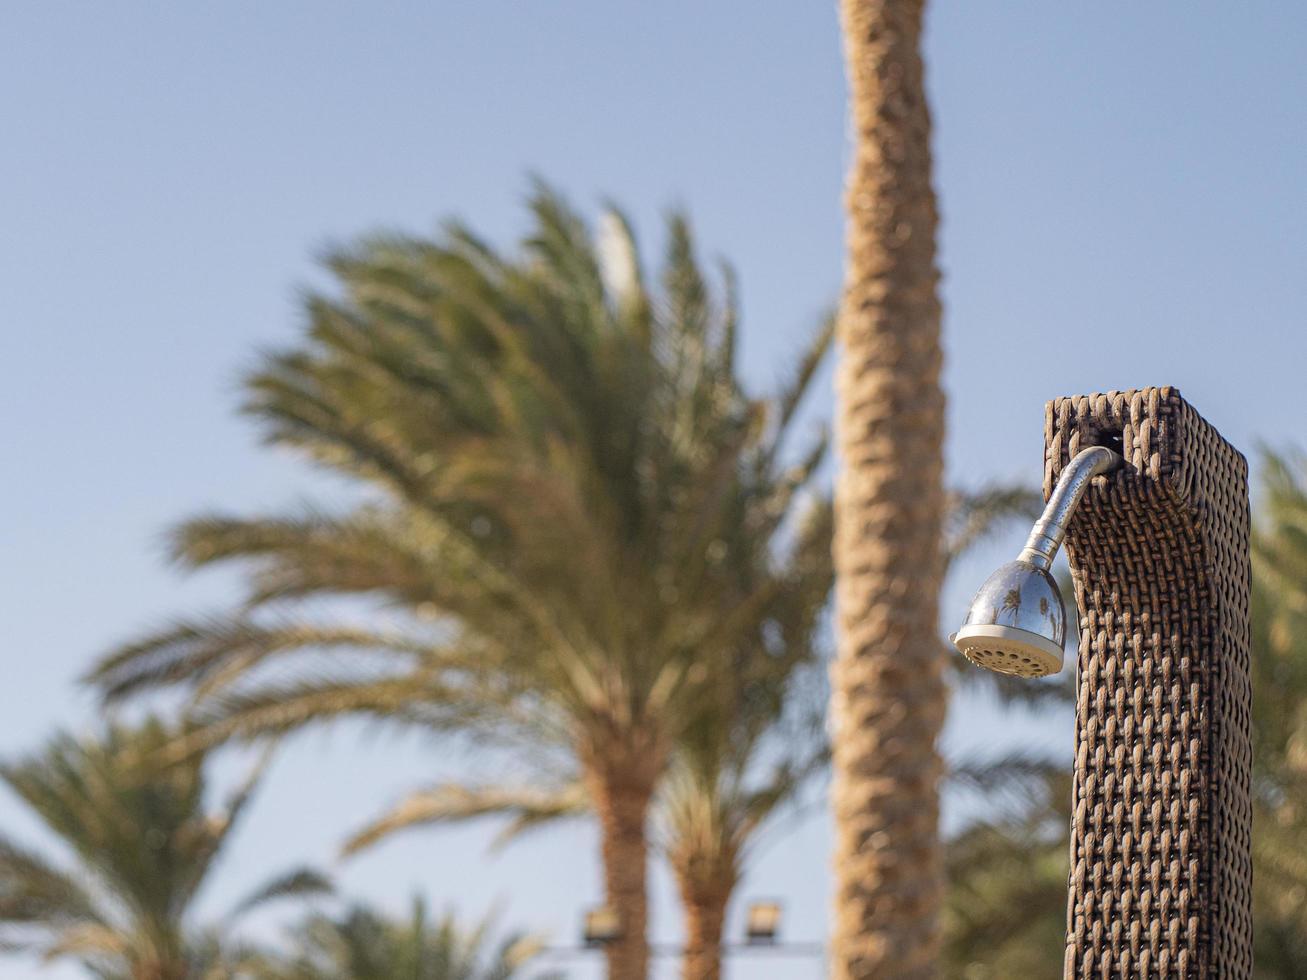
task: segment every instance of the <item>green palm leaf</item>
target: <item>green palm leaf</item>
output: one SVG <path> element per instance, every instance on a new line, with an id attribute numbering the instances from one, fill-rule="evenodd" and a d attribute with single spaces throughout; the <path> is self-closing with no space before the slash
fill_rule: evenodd
<path id="1" fill-rule="evenodd" d="M 292 933 L 292 951 L 284 955 L 268 955 L 253 964 L 249 974 L 256 980 L 480 980 L 513 980 L 541 952 L 540 938 L 519 933 L 495 939 L 490 919 L 463 926 L 451 913 L 432 920 L 422 900 L 415 900 L 408 921 L 393 919 L 365 906 L 354 906 L 335 917 L 319 913 L 303 921 Z M 560 980 L 558 973 L 535 974 L 536 980 Z"/>
<path id="2" fill-rule="evenodd" d="M 0 838 L 0 948 L 38 952 L 48 960 L 73 957 L 101 978 L 145 976 L 183 980 L 223 970 L 239 945 L 226 927 L 196 930 L 188 923 L 195 897 L 248 805 L 265 764 L 260 763 L 221 809 L 207 810 L 202 756 L 170 765 L 163 757 L 185 734 L 150 718 L 138 726 L 111 725 L 95 740 L 57 734 L 39 752 L 0 767 L 0 776 L 43 824 L 69 848 L 77 862 L 68 870 L 17 844 Z M 308 894 L 326 887 L 322 877 L 303 871 L 284 877 L 255 897 L 262 900 Z"/>
<path id="3" fill-rule="evenodd" d="M 496 839 L 496 844 L 501 845 L 544 823 L 589 813 L 589 799 L 583 787 L 575 783 L 551 791 L 534 787 L 470 786 L 448 783 L 415 792 L 351 836 L 343 846 L 344 854 L 354 854 L 371 847 L 398 832 L 415 828 L 459 822 L 491 816 L 506 816 L 511 819 Z"/>

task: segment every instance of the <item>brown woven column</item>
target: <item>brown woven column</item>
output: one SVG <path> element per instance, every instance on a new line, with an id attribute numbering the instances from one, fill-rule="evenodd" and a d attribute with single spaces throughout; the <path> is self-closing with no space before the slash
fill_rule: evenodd
<path id="1" fill-rule="evenodd" d="M 1095 481 L 1070 527 L 1066 546 L 1081 617 L 1066 978 L 1244 978 L 1252 975 L 1250 741 L 1249 523 L 1246 461 L 1171 388 L 1151 388 L 1055 400 L 1046 407 L 1045 493 L 1073 454 L 1089 445 L 1111 445 L 1125 456 L 1126 468 Z"/>

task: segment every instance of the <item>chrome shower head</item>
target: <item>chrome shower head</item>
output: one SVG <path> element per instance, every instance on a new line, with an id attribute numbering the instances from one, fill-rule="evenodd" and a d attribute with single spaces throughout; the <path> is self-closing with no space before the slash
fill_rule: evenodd
<path id="1" fill-rule="evenodd" d="M 1049 572 L 1026 561 L 1017 560 L 1004 564 L 987 579 L 973 599 L 964 624 L 951 638 L 958 650 L 976 665 L 1002 673 L 1033 677 L 1055 674 L 1062 669 L 1065 632 L 1065 610 L 1058 587 Z"/>
<path id="2" fill-rule="evenodd" d="M 974 597 L 962 627 L 950 637 L 956 648 L 974 664 L 997 672 L 1036 678 L 1056 673 L 1062 669 L 1066 619 L 1061 594 L 1048 569 L 1065 536 L 1066 527 L 1092 478 L 1122 465 L 1122 457 L 1106 447 L 1092 447 L 1079 452 L 1064 469 L 1044 511 L 1019 556 L 990 575 Z"/>

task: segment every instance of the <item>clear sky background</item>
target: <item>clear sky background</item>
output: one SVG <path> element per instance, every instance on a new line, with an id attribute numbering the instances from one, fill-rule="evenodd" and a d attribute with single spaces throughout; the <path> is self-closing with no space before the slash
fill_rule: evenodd
<path id="1" fill-rule="evenodd" d="M 730 258 L 742 276 L 746 371 L 761 388 L 777 379 L 842 279 L 841 187 L 848 151 L 841 53 L 833 3 L 613 2 L 609 1 L 97 3 L 8 3 L 0 17 L 0 583 L 0 753 L 32 749 L 56 726 L 89 727 L 94 702 L 74 681 L 95 654 L 172 614 L 218 608 L 236 595 L 235 580 L 218 573 L 183 580 L 161 563 L 160 531 L 196 509 L 261 510 L 293 501 L 322 487 L 297 461 L 262 449 L 250 424 L 234 415 L 237 378 L 258 348 L 290 341 L 298 331 L 297 288 L 318 280 L 312 257 L 324 244 L 384 225 L 422 231 L 453 213 L 502 243 L 522 230 L 528 173 L 548 176 L 588 209 L 610 195 L 631 210 L 651 250 L 668 205 L 688 207 L 706 252 Z M 941 200 L 951 480 L 1039 479 L 1043 401 L 1059 394 L 1173 383 L 1238 446 L 1306 444 L 1307 118 L 1307 8 L 1300 4 L 941 2 L 932 4 L 926 46 Z M 281 757 L 203 903 L 215 911 L 268 871 L 298 861 L 330 863 L 341 835 L 407 787 L 479 765 L 448 747 L 341 730 L 297 739 Z M 592 829 L 578 823 L 488 857 L 489 826 L 406 837 L 339 868 L 342 888 L 398 910 L 415 889 L 473 916 L 497 904 L 505 920 L 573 941 L 581 908 L 600 894 Z M 784 898 L 789 939 L 823 938 L 830 895 L 828 818 L 817 811 L 775 837 L 740 892 Z M 973 696 L 951 714 L 949 751 L 1024 738 L 1069 745 L 1069 720 L 1007 719 Z M 817 963 L 738 961 L 732 978 L 820 977 Z M 654 938 L 673 942 L 680 933 L 672 890 L 661 871 L 655 877 Z M 954 618 L 993 554 L 962 567 L 945 606 Z M 41 835 L 11 797 L 0 797 L 0 827 L 25 841 Z M 69 978 L 80 973 L 7 963 L 0 975 Z M 966 801 L 950 801 L 947 820 L 960 820 Z M 598 977 L 592 960 L 571 975 Z"/>

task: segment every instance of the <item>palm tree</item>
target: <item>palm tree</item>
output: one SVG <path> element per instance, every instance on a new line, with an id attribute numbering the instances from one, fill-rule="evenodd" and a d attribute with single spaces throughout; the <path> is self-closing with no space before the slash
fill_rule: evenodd
<path id="1" fill-rule="evenodd" d="M 682 898 L 687 942 L 682 971 L 686 980 L 712 980 L 720 976 L 722 930 L 727 906 L 764 828 L 788 805 L 794 803 L 810 778 L 825 768 L 827 750 L 818 695 L 825 692 L 819 681 L 823 664 L 818 634 L 832 579 L 830 556 L 831 510 L 827 502 L 811 509 L 791 551 L 785 577 L 788 584 L 767 629 L 735 657 L 731 671 L 717 672 L 712 693 L 699 699 L 698 708 L 681 733 L 654 801 L 654 840 L 669 861 Z M 525 785 L 472 785 L 445 783 L 412 794 L 351 838 L 345 852 L 354 854 L 404 830 L 495 816 L 511 818 L 497 839 L 501 845 L 547 822 L 588 815 L 593 807 L 582 780 L 552 782 L 546 772 Z"/>
<path id="2" fill-rule="evenodd" d="M 254 980 L 461 980 L 511 980 L 522 975 L 522 968 L 541 950 L 537 939 L 518 933 L 493 942 L 489 920 L 465 928 L 452 913 L 431 921 L 422 899 L 415 899 L 409 921 L 395 921 L 366 906 L 355 905 L 338 917 L 316 912 L 295 928 L 292 938 L 293 951 L 284 955 L 270 955 L 254 966 L 252 973 Z"/>
<path id="3" fill-rule="evenodd" d="M 942 651 L 937 636 L 937 607 L 942 571 L 938 558 L 944 503 L 942 483 L 943 396 L 940 385 L 940 310 L 935 259 L 936 207 L 931 181 L 930 126 L 920 49 L 924 0 L 840 0 L 855 143 L 847 190 L 848 260 L 839 334 L 843 349 L 838 374 L 838 415 L 843 469 L 838 483 L 836 541 L 838 654 L 832 678 L 836 900 L 833 944 L 835 978 L 932 976 L 939 952 L 939 915 L 943 878 L 938 832 L 938 786 L 942 768 L 936 745 L 945 712 Z"/>
<path id="4" fill-rule="evenodd" d="M 687 733 L 661 796 L 660 815 L 666 853 L 678 886 L 686 920 L 685 980 L 719 980 L 722 932 L 727 906 L 769 821 L 796 799 L 812 776 L 827 769 L 830 752 L 818 699 L 828 695 L 825 685 L 813 685 L 811 667 L 821 663 L 817 633 L 832 580 L 830 556 L 832 510 L 821 510 L 807 538 L 808 546 L 796 552 L 809 573 L 807 589 L 791 588 L 788 615 L 776 616 L 783 626 L 776 653 L 736 672 Z M 943 569 L 1016 518 L 1032 518 L 1040 511 L 1038 493 L 1019 487 L 998 485 L 949 493 L 940 562 Z"/>
<path id="5" fill-rule="evenodd" d="M 770 404 L 747 396 L 736 378 L 734 289 L 715 295 L 698 266 L 687 221 L 672 217 L 659 289 L 648 286 L 629 226 L 615 211 L 606 215 L 597 246 L 585 224 L 552 193 L 541 188 L 531 201 L 536 224 L 516 259 L 503 256 L 459 225 L 437 240 L 380 236 L 328 259 L 342 294 L 307 298 L 308 336 L 296 349 L 267 357 L 248 381 L 248 408 L 274 442 L 293 447 L 362 489 L 362 502 L 342 513 L 316 510 L 266 517 L 205 517 L 184 524 L 174 537 L 175 558 L 190 568 L 238 559 L 252 569 L 248 604 L 232 614 L 184 621 L 106 657 L 91 676 L 110 699 L 181 681 L 195 692 L 193 746 L 265 736 L 350 715 L 466 733 L 574 767 L 598 818 L 607 901 L 622 919 L 623 937 L 606 949 L 613 980 L 643 980 L 646 973 L 646 820 L 650 801 L 699 699 L 773 616 L 788 586 L 780 556 L 799 501 L 825 453 L 824 438 L 806 451 L 785 452 L 787 432 L 831 333 L 821 330 L 788 388 Z M 312 600 L 343 595 L 372 598 L 392 625 L 325 620 Z"/>
<path id="6" fill-rule="evenodd" d="M 1261 493 L 1254 521 L 1252 614 L 1253 632 L 1252 680 L 1253 684 L 1254 922 L 1256 976 L 1281 980 L 1307 978 L 1307 800 L 1307 457 L 1296 453 L 1280 453 L 1263 451 L 1260 470 Z"/>
<path id="7" fill-rule="evenodd" d="M 684 730 L 656 798 L 654 813 L 655 839 L 670 864 L 682 902 L 687 940 L 682 972 L 686 980 L 714 980 L 721 975 L 721 943 L 727 908 L 766 830 L 799 799 L 806 784 L 829 765 L 829 750 L 824 729 L 821 622 L 832 580 L 830 549 L 832 511 L 828 503 L 812 509 L 791 553 L 785 602 L 776 608 L 770 636 L 761 636 L 746 650 Z M 446 782 L 411 794 L 351 838 L 345 852 L 355 854 L 403 830 L 498 816 L 510 818 L 496 841 L 502 845 L 548 822 L 587 815 L 591 809 L 583 785 L 577 780 L 552 781 L 546 772 L 524 785 L 472 785 Z M 997 485 L 949 494 L 943 562 L 948 565 L 1015 519 L 1035 517 L 1041 508 L 1038 493 L 1019 487 Z M 1039 700 L 1051 687 L 1022 685 L 1003 694 Z"/>
<path id="8" fill-rule="evenodd" d="M 682 742 L 659 796 L 657 830 L 661 850 L 668 860 L 682 903 L 685 937 L 682 974 L 684 980 L 720 980 L 723 932 L 728 906 L 757 849 L 781 813 L 801 802 L 803 788 L 828 765 L 828 749 L 823 724 L 824 713 L 815 709 L 813 694 L 824 693 L 824 685 L 814 683 L 813 659 L 797 667 L 783 668 L 787 677 L 768 677 L 763 670 L 742 678 L 737 694 L 709 710 Z"/>
<path id="9" fill-rule="evenodd" d="M 0 777 L 77 858 L 77 868 L 69 870 L 6 838 L 0 836 L 0 944 L 8 951 L 32 951 L 48 960 L 64 957 L 80 960 L 93 975 L 108 980 L 225 980 L 242 957 L 229 935 L 239 917 L 273 899 L 324 892 L 330 888 L 322 877 L 303 869 L 278 877 L 255 891 L 222 921 L 200 929 L 189 923 L 189 909 L 251 797 L 256 779 L 251 777 L 220 812 L 204 810 L 205 781 L 200 757 L 163 769 L 158 754 L 175 735 L 154 719 L 136 728 L 111 725 L 100 740 L 81 740 L 65 733 L 54 737 L 42 750 L 21 761 L 0 767 Z"/>
<path id="10" fill-rule="evenodd" d="M 1067 878 L 1069 869 L 1067 831 L 1070 821 L 1070 768 L 1061 760 L 1016 754 L 995 760 L 965 762 L 952 769 L 949 782 L 982 793 L 986 812 L 949 839 L 945 848 L 948 888 L 943 908 L 943 973 L 961 980 L 991 980 L 1019 976 L 1043 977 L 1061 975 L 1065 942 Z M 1072 685 L 1060 684 L 1057 689 L 1068 693 Z"/>

